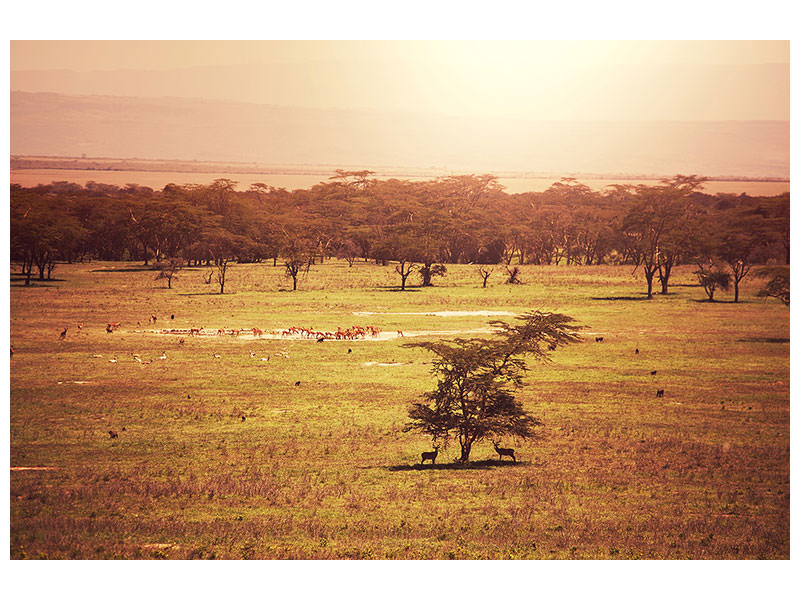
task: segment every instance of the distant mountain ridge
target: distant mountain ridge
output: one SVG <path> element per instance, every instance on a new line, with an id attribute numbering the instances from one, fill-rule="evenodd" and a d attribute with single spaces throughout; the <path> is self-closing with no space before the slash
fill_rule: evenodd
<path id="1" fill-rule="evenodd" d="M 249 162 L 272 164 L 325 164 L 380 165 L 461 170 L 477 172 L 510 171 L 667 174 L 690 173 L 717 176 L 789 178 L 789 121 L 700 121 L 696 122 L 630 121 L 529 121 L 510 119 L 451 117 L 401 112 L 302 108 L 181 98 L 149 98 L 110 96 L 91 96 L 11 91 L 11 153 L 22 155 L 136 157 L 141 158 Z"/>

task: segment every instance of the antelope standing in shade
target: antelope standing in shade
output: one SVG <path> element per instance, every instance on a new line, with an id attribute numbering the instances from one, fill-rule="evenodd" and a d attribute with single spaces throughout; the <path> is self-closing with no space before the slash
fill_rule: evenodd
<path id="1" fill-rule="evenodd" d="M 424 464 L 425 460 L 430 460 L 431 464 L 435 464 L 435 461 L 438 454 L 439 446 L 434 444 L 434 452 L 422 452 L 421 455 L 422 459 L 420 464 Z"/>
<path id="2" fill-rule="evenodd" d="M 497 442 L 493 442 L 495 450 L 499 455 L 502 462 L 503 456 L 510 456 L 515 464 L 517 459 L 515 458 L 514 449 L 510 448 L 502 448 L 498 446 Z"/>

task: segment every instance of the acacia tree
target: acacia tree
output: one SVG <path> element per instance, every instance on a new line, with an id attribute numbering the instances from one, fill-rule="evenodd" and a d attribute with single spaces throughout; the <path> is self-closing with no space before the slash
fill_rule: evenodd
<path id="1" fill-rule="evenodd" d="M 176 278 L 176 274 L 183 268 L 183 259 L 174 257 L 166 261 L 159 262 L 154 265 L 154 268 L 159 271 L 154 280 L 159 280 L 166 279 L 168 283 L 168 288 L 171 289 L 172 280 Z"/>
<path id="2" fill-rule="evenodd" d="M 732 271 L 735 303 L 739 301 L 739 292 L 740 282 L 749 274 L 752 267 L 753 254 L 756 247 L 763 243 L 763 219 L 756 216 L 736 215 L 725 225 L 716 250 L 721 259 L 726 262 Z"/>
<path id="3" fill-rule="evenodd" d="M 628 252 L 634 259 L 636 266 L 634 271 L 641 266 L 647 283 L 647 299 L 653 298 L 653 278 L 658 272 L 662 287 L 662 293 L 667 293 L 669 279 L 672 267 L 678 263 L 686 241 L 683 233 L 686 228 L 686 223 L 691 211 L 690 195 L 704 184 L 705 178 L 678 175 L 671 179 L 663 180 L 660 186 L 637 186 L 634 204 L 623 219 L 622 228 Z M 623 193 L 630 192 L 622 186 L 616 186 L 618 191 Z"/>
<path id="4" fill-rule="evenodd" d="M 763 289 L 757 293 L 757 297 L 773 297 L 779 299 L 783 304 L 788 306 L 790 303 L 790 282 L 789 269 L 786 267 L 764 267 L 755 273 L 755 277 L 766 277 L 770 278 Z"/>
<path id="5" fill-rule="evenodd" d="M 573 324 L 574 319 L 563 314 L 535 311 L 519 316 L 517 325 L 496 321 L 490 323 L 499 330 L 492 339 L 479 338 L 465 339 L 458 338 L 451 342 L 422 342 L 409 344 L 405 346 L 425 348 L 435 354 L 432 371 L 438 378 L 437 388 L 423 395 L 424 401 L 413 404 L 409 410 L 410 421 L 404 431 L 416 430 L 431 436 L 434 443 L 441 441 L 446 445 L 451 438 L 457 439 L 461 449 L 460 462 L 468 462 L 473 445 L 482 440 L 507 435 L 526 438 L 534 436 L 534 428 L 542 422 L 525 412 L 520 402 L 515 399 L 515 393 L 523 386 L 523 375 L 527 369 L 524 357 L 529 356 L 541 362 L 548 362 L 550 353 L 558 347 L 579 340 L 577 333 L 580 327 Z"/>
<path id="6" fill-rule="evenodd" d="M 709 299 L 709 301 L 714 302 L 714 295 L 717 289 L 727 290 L 730 288 L 731 274 L 716 266 L 710 265 L 708 266 L 701 266 L 699 270 L 695 272 Z"/>

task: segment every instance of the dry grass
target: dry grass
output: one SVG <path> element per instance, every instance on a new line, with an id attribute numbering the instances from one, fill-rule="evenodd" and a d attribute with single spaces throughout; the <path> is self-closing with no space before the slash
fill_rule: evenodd
<path id="1" fill-rule="evenodd" d="M 332 261 L 313 268 L 297 293 L 288 292 L 280 267 L 264 265 L 233 266 L 225 296 L 202 284 L 202 270 L 181 272 L 169 291 L 134 264 L 96 263 L 58 267 L 53 285 L 11 288 L 11 465 L 53 469 L 11 471 L 11 558 L 789 558 L 789 311 L 778 302 L 755 299 L 758 281 L 745 286 L 742 304 L 705 302 L 688 269 L 679 270 L 672 295 L 641 302 L 643 284 L 625 267 L 524 267 L 523 286 L 504 286 L 496 273 L 483 290 L 473 266 L 453 266 L 435 288 L 394 292 L 399 279 L 390 267 Z M 413 468 L 430 441 L 402 431 L 408 403 L 433 384 L 424 351 L 402 347 L 403 340 L 336 342 L 186 338 L 143 334 L 150 313 L 159 315 L 158 327 L 259 327 L 267 331 L 298 324 L 324 330 L 366 323 L 387 331 L 484 328 L 489 318 L 392 315 L 354 316 L 354 310 L 380 313 L 446 310 L 524 310 L 541 307 L 570 314 L 586 325 L 587 342 L 558 352 L 549 366 L 532 366 L 521 400 L 545 424 L 537 440 L 503 442 L 516 448 L 519 464 L 499 464 L 490 443 L 475 448 L 472 468 L 454 468 L 455 449 L 445 449 L 435 467 Z M 123 323 L 119 332 L 104 333 L 108 320 Z M 154 362 L 144 367 L 133 359 L 134 352 Z M 393 368 L 364 364 L 402 362 Z M 57 340 L 62 328 L 69 327 L 66 341 Z"/>

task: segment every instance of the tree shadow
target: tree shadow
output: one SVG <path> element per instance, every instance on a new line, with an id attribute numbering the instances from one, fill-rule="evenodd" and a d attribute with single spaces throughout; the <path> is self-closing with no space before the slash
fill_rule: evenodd
<path id="1" fill-rule="evenodd" d="M 158 271 L 152 266 L 140 266 L 138 267 L 129 267 L 109 268 L 95 269 L 89 271 L 92 273 L 124 273 L 131 272 L 154 271 Z"/>
<path id="2" fill-rule="evenodd" d="M 36 280 L 32 279 L 28 285 L 25 284 L 25 279 L 14 279 L 12 278 L 10 282 L 10 287 L 27 288 L 43 288 L 58 287 L 55 282 L 63 282 L 67 280 L 53 279 L 44 281 Z"/>
<path id="3" fill-rule="evenodd" d="M 592 297 L 591 300 L 606 301 L 644 301 L 648 300 L 646 293 L 639 296 L 618 296 L 596 297 Z"/>
<path id="4" fill-rule="evenodd" d="M 408 292 L 410 293 L 422 291 L 423 287 L 418 285 L 412 286 L 407 285 L 404 290 L 399 286 L 376 286 L 376 290 L 380 291 L 391 292 Z"/>
<path id="5" fill-rule="evenodd" d="M 740 342 L 769 343 L 789 343 L 791 339 L 787 338 L 781 338 L 759 337 L 753 337 L 749 338 L 740 338 L 735 341 Z"/>
<path id="6" fill-rule="evenodd" d="M 175 295 L 182 296 L 224 296 L 235 295 L 237 292 L 227 292 L 221 295 L 219 292 L 210 292 L 180 292 Z M 163 289 L 169 289 L 167 288 L 160 288 Z"/>
<path id="7" fill-rule="evenodd" d="M 733 300 L 721 300 L 717 299 L 711 300 L 708 298 L 702 298 L 692 300 L 696 303 L 720 304 L 734 304 Z M 741 300 L 737 303 L 741 304 L 743 303 Z"/>
<path id="8" fill-rule="evenodd" d="M 522 465 L 529 464 L 522 461 L 515 462 L 506 460 L 504 461 L 489 459 L 490 460 L 473 461 L 466 463 L 455 462 L 451 463 L 431 464 L 393 465 L 385 468 L 389 471 L 395 472 L 402 471 L 451 470 L 485 470 L 497 467 L 514 467 Z"/>

